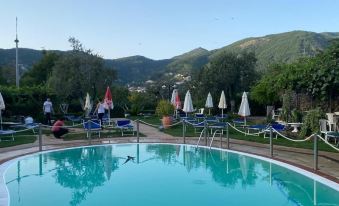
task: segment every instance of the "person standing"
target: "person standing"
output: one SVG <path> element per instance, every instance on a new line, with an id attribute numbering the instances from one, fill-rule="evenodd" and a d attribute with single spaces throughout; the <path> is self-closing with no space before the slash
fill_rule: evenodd
<path id="1" fill-rule="evenodd" d="M 63 135 L 68 133 L 69 132 L 67 128 L 63 128 L 62 126 L 64 126 L 64 121 L 65 119 L 63 118 L 61 118 L 55 122 L 52 128 L 52 131 L 53 133 L 56 138 L 61 138 L 62 135 L 63 137 Z"/>
<path id="2" fill-rule="evenodd" d="M 46 98 L 48 99 L 44 102 L 43 107 L 43 111 L 45 116 L 46 122 L 46 124 L 51 125 L 51 114 L 53 111 L 53 106 L 51 100 L 50 102 L 50 98 Z"/>
<path id="3" fill-rule="evenodd" d="M 101 127 L 103 127 L 103 119 L 105 112 L 105 108 L 104 101 L 102 101 L 98 103 L 96 109 L 98 113 L 98 118 L 100 121 Z"/>

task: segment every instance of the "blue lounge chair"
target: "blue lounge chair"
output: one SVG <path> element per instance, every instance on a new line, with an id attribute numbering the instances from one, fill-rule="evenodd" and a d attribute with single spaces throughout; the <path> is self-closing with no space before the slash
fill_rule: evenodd
<path id="1" fill-rule="evenodd" d="M 205 116 L 204 114 L 196 113 L 195 116 L 196 119 L 198 120 L 202 120 L 206 117 Z"/>
<path id="2" fill-rule="evenodd" d="M 68 115 L 63 116 L 69 121 L 71 121 L 74 126 L 75 124 L 76 123 L 81 123 L 82 119 L 82 116 Z"/>
<path id="3" fill-rule="evenodd" d="M 24 124 L 13 125 L 12 128 L 16 128 L 18 129 L 22 128 L 27 129 L 32 129 L 32 131 L 35 135 L 36 134 L 35 129 L 40 125 L 37 123 L 35 123 L 32 117 L 29 116 L 24 119 Z"/>
<path id="4" fill-rule="evenodd" d="M 219 119 L 217 117 L 209 116 L 211 117 L 206 117 L 205 119 L 209 125 L 210 124 L 211 124 L 219 122 Z"/>
<path id="5" fill-rule="evenodd" d="M 85 137 L 89 138 L 89 132 L 96 131 L 94 132 L 98 132 L 99 139 L 100 137 L 100 132 L 102 128 L 101 127 L 100 121 L 96 120 L 90 120 L 88 121 L 83 121 L 83 127 L 87 134 L 87 136 Z"/>
<path id="6" fill-rule="evenodd" d="M 327 135 L 328 140 L 330 138 L 334 138 L 334 140 L 337 147 L 339 144 L 339 140 L 338 142 L 339 138 L 339 132 L 328 132 Z"/>
<path id="7" fill-rule="evenodd" d="M 273 124 L 271 125 L 274 130 L 272 132 L 276 134 L 276 137 L 275 137 L 277 140 L 278 135 L 275 131 L 275 130 L 280 133 L 280 132 L 284 131 L 286 127 L 284 126 L 286 125 L 278 124 Z M 268 127 L 264 132 L 264 138 L 266 138 L 266 134 L 268 133 L 268 134 L 270 133 L 270 129 Z"/>
<path id="8" fill-rule="evenodd" d="M 215 122 L 213 123 L 208 125 L 208 126 L 211 130 L 211 134 L 213 134 L 213 130 L 220 130 L 223 135 L 224 128 L 225 129 L 227 127 L 226 122 Z"/>
<path id="9" fill-rule="evenodd" d="M 245 126 L 245 122 L 244 119 L 235 119 L 232 121 L 234 126 L 236 127 L 237 126 Z"/>
<path id="10" fill-rule="evenodd" d="M 228 115 L 226 114 L 220 114 L 216 115 L 216 118 L 220 120 L 223 120 L 228 118 Z"/>
<path id="11" fill-rule="evenodd" d="M 4 138 L 1 136 L 5 136 L 6 139 L 9 135 L 11 138 L 11 141 L 15 141 L 14 140 L 14 135 L 15 131 L 13 130 L 0 130 L 0 142 L 3 141 L 10 141 L 10 140 L 5 140 L 1 139 Z"/>
<path id="12" fill-rule="evenodd" d="M 251 125 L 247 127 L 247 133 L 250 134 L 250 130 L 253 130 L 257 133 L 261 132 L 268 128 L 268 126 L 266 125 L 256 124 L 258 125 Z M 259 137 L 259 134 L 258 135 Z"/>
<path id="13" fill-rule="evenodd" d="M 131 131 L 134 136 L 134 127 L 130 120 L 126 119 L 124 120 L 117 120 L 116 123 L 116 128 L 121 130 L 122 136 L 124 136 L 124 131 Z"/>
<path id="14" fill-rule="evenodd" d="M 190 122 L 194 129 L 195 133 L 201 133 L 202 128 L 203 130 L 205 126 L 205 125 L 204 121 L 200 122 L 196 121 L 194 122 Z M 199 129 L 200 131 L 198 131 Z"/>

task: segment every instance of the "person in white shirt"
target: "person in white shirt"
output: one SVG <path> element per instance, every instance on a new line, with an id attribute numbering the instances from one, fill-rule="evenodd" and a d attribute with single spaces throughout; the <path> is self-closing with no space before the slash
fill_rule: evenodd
<path id="1" fill-rule="evenodd" d="M 43 110 L 46 120 L 46 124 L 51 125 L 51 114 L 53 111 L 53 106 L 51 100 L 50 102 L 50 98 L 46 98 L 48 99 L 44 102 L 43 106 Z"/>
<path id="2" fill-rule="evenodd" d="M 104 101 L 102 101 L 98 103 L 96 109 L 98 113 L 98 117 L 100 121 L 101 127 L 104 127 L 102 126 L 103 124 L 103 117 L 105 113 L 105 108 Z"/>

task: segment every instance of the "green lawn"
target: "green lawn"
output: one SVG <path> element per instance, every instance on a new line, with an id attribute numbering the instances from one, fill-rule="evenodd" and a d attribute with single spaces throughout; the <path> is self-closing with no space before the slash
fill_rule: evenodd
<path id="1" fill-rule="evenodd" d="M 261 143 L 265 144 L 269 144 L 269 138 L 264 138 L 263 135 L 257 136 L 247 136 L 229 127 L 230 128 L 229 133 L 229 137 L 232 139 L 246 140 L 247 141 Z M 313 141 L 299 142 L 294 142 L 278 136 L 278 138 L 277 139 L 273 139 L 273 143 L 274 145 L 278 145 L 290 147 L 302 148 L 309 149 L 313 149 L 314 144 Z M 179 124 L 163 131 L 164 132 L 173 136 L 178 137 L 182 137 L 183 133 L 181 124 Z M 332 148 L 330 147 L 322 141 L 319 141 L 318 146 L 319 150 L 324 151 L 337 152 Z M 186 132 L 186 137 L 199 137 L 201 133 L 195 133 L 194 129 L 192 126 L 188 126 Z M 161 123 L 158 117 L 149 117 L 146 119 L 140 119 L 148 123 L 160 125 Z M 141 118 L 135 117 L 131 117 L 131 119 L 139 119 Z M 224 138 L 226 139 L 226 134 L 224 134 Z M 288 136 L 292 135 L 289 132 Z M 251 122 L 248 123 L 251 124 Z M 217 140 L 219 139 L 218 137 Z"/>
<path id="2" fill-rule="evenodd" d="M 17 145 L 26 144 L 35 142 L 37 135 L 14 135 L 14 141 L 1 141 L 0 144 L 0 148 L 7 147 L 9 147 Z M 11 138 L 11 136 L 4 136 L 3 135 L 2 140 L 10 140 Z"/>
<path id="3" fill-rule="evenodd" d="M 145 122 L 149 124 L 156 125 L 160 125 L 158 126 L 162 125 L 161 119 L 157 116 L 144 117 L 140 116 L 132 116 L 130 117 L 129 118 L 129 119 L 134 120 L 138 119 Z"/>

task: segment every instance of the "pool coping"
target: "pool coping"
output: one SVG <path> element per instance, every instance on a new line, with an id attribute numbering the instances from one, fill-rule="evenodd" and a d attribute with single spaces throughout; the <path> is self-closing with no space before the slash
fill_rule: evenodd
<path id="1" fill-rule="evenodd" d="M 153 144 L 176 145 L 184 145 L 189 146 L 196 147 L 197 145 L 189 144 L 161 142 L 128 142 L 126 143 L 114 143 L 98 144 L 68 147 L 66 148 L 59 148 L 42 151 L 33 152 L 26 154 L 20 155 L 16 157 L 6 160 L 0 164 L 0 205 L 10 205 L 10 195 L 7 187 L 5 181 L 5 174 L 11 165 L 18 161 L 34 155 L 73 149 L 79 148 L 94 147 L 112 145 L 118 145 Z M 229 152 L 250 157 L 261 160 L 281 166 L 288 169 L 296 172 L 307 177 L 323 184 L 339 192 L 339 183 L 326 177 L 323 173 L 318 173 L 315 171 L 310 171 L 309 168 L 276 158 L 273 157 L 271 158 L 256 154 L 252 153 L 223 148 L 213 147 L 198 145 L 198 148 L 203 148 Z"/>

